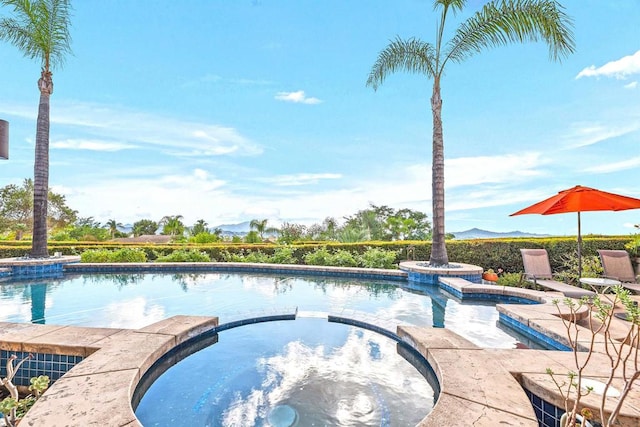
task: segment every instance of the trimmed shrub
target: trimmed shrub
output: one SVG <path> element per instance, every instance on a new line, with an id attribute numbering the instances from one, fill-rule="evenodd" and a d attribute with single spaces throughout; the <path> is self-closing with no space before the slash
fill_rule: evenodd
<path id="1" fill-rule="evenodd" d="M 325 246 L 316 249 L 312 253 L 307 253 L 304 257 L 304 262 L 309 265 L 327 266 L 330 265 L 331 254 Z"/>
<path id="2" fill-rule="evenodd" d="M 147 262 L 146 252 L 142 250 L 137 248 L 124 248 L 117 250 L 113 251 L 112 256 L 112 262 Z"/>
<path id="3" fill-rule="evenodd" d="M 230 252 L 226 250 L 222 251 L 221 256 L 222 261 L 227 262 L 245 262 L 243 254 L 239 253 L 231 252 Z"/>
<path id="4" fill-rule="evenodd" d="M 222 239 L 218 235 L 207 232 L 202 232 L 193 236 L 188 239 L 189 243 L 207 244 L 212 243 L 218 242 Z"/>
<path id="5" fill-rule="evenodd" d="M 86 263 L 105 263 L 128 262 L 146 262 L 147 258 L 145 253 L 143 250 L 136 248 L 124 248 L 113 251 L 104 249 L 92 250 L 86 250 L 81 255 L 81 262 Z"/>
<path id="6" fill-rule="evenodd" d="M 243 261 L 241 262 L 254 263 L 269 263 L 270 259 L 269 255 L 265 254 L 259 250 L 257 251 L 250 251 L 245 255 Z"/>
<path id="7" fill-rule="evenodd" d="M 294 257 L 295 248 L 288 246 L 279 247 L 274 250 L 273 254 L 270 258 L 270 263 L 281 264 L 297 264 L 297 260 L 295 256 Z"/>
<path id="8" fill-rule="evenodd" d="M 81 263 L 106 263 L 111 262 L 111 255 L 112 251 L 103 249 L 93 249 L 84 251 L 81 255 Z"/>
<path id="9" fill-rule="evenodd" d="M 347 267 L 355 267 L 359 265 L 358 260 L 355 255 L 348 251 L 343 249 L 339 249 L 332 254 L 328 259 L 329 263 L 328 265 L 334 266 Z"/>
<path id="10" fill-rule="evenodd" d="M 361 265 L 366 268 L 375 268 L 392 269 L 397 268 L 396 259 L 399 251 L 390 251 L 377 248 L 369 248 L 366 252 L 359 257 Z"/>
<path id="11" fill-rule="evenodd" d="M 199 244 L 195 243 L 173 243 L 163 244 L 123 242 L 91 242 L 57 241 L 49 240 L 48 245 L 49 253 L 60 252 L 65 255 L 80 255 L 87 250 L 103 250 L 112 251 L 125 248 L 136 248 L 146 254 L 146 260 L 152 261 L 159 257 L 170 255 L 173 251 L 182 251 L 194 250 L 208 254 L 210 259 L 231 262 L 264 262 L 320 265 L 350 265 L 345 255 L 341 255 L 344 259 L 337 260 L 333 258 L 339 250 L 351 253 L 361 265 L 372 266 L 377 265 L 371 261 L 365 261 L 360 257 L 373 248 L 397 254 L 394 262 L 406 259 L 417 260 L 429 260 L 431 243 L 424 241 L 392 241 L 346 243 L 309 241 L 284 246 L 270 243 L 255 243 L 257 244 L 221 242 Z M 507 238 L 501 239 L 453 240 L 446 242 L 448 254 L 451 261 L 471 264 L 480 266 L 485 270 L 492 269 L 497 272 L 501 268 L 508 273 L 515 273 L 523 271 L 520 248 L 544 248 L 548 251 L 552 270 L 557 273 L 567 269 L 565 255 L 576 253 L 577 244 L 574 237 L 550 237 L 548 238 Z M 633 241 L 638 236 L 584 236 L 583 241 L 583 253 L 584 257 L 597 256 L 596 249 L 611 249 L 624 250 L 626 245 Z M 3 239 L 0 243 L 0 258 L 23 257 L 31 251 L 31 242 L 27 240 L 17 241 Z M 100 261 L 98 254 L 92 254 L 94 262 L 109 262 L 108 260 Z M 633 250 L 636 244 L 631 244 L 626 250 Z M 254 252 L 262 254 L 249 255 Z"/>
<path id="12" fill-rule="evenodd" d="M 190 250 L 177 250 L 167 255 L 159 256 L 156 258 L 156 262 L 211 262 L 210 256 L 206 253 L 193 249 Z"/>

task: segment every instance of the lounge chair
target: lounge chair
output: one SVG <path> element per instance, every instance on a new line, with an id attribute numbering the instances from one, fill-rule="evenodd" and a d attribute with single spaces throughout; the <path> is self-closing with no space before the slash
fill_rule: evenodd
<path id="1" fill-rule="evenodd" d="M 640 294 L 640 284 L 637 283 L 635 274 L 628 251 L 623 250 L 597 250 L 604 270 L 604 277 L 614 279 L 622 282 L 622 286 L 639 294 Z"/>
<path id="2" fill-rule="evenodd" d="M 547 251 L 544 249 L 520 249 L 522 256 L 524 268 L 524 272 L 522 278 L 533 281 L 534 284 L 539 285 L 545 288 L 561 292 L 566 297 L 573 298 L 592 297 L 596 295 L 595 292 L 554 280 L 553 278 Z"/>

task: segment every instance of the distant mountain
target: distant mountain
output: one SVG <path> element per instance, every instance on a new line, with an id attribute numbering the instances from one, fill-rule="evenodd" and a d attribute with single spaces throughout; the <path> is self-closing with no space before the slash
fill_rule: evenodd
<path id="1" fill-rule="evenodd" d="M 540 234 L 528 233 L 519 231 L 503 232 L 494 232 L 480 229 L 476 228 L 472 228 L 472 229 L 464 231 L 458 232 L 452 232 L 456 240 L 477 239 L 504 238 L 513 237 L 548 237 L 548 234 Z"/>
<path id="2" fill-rule="evenodd" d="M 221 230 L 223 235 L 244 235 L 250 232 L 250 221 L 245 221 L 245 222 L 234 224 L 226 224 L 218 225 L 212 228 L 212 230 L 218 228 Z"/>

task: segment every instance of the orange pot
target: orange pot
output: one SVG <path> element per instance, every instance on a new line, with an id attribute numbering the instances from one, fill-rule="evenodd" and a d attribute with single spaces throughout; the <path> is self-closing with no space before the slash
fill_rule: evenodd
<path id="1" fill-rule="evenodd" d="M 483 273 L 482 278 L 487 281 L 496 282 L 497 282 L 498 279 L 498 275 L 495 273 Z"/>

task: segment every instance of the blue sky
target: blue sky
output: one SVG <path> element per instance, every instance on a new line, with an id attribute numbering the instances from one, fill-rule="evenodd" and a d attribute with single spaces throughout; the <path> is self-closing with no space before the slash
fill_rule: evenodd
<path id="1" fill-rule="evenodd" d="M 55 88 L 51 101 L 50 186 L 84 217 L 128 223 L 182 214 L 187 225 L 204 218 L 211 226 L 267 218 L 276 226 L 283 221 L 310 224 L 331 216 L 341 219 L 373 204 L 424 211 L 431 219 L 431 81 L 424 76 L 401 73 L 390 76 L 376 92 L 364 84 L 379 52 L 396 36 L 433 41 L 437 17 L 429 0 L 258 0 L 208 1 L 192 0 L 147 2 L 82 0 L 74 2 L 71 33 L 73 54 L 53 76 Z M 460 64 L 450 63 L 442 84 L 445 149 L 446 230 L 452 232 L 476 227 L 501 232 L 515 230 L 562 235 L 577 233 L 575 214 L 508 217 L 511 213 L 572 186 L 583 185 L 640 198 L 640 3 L 636 0 L 564 0 L 566 11 L 573 19 L 577 51 L 561 63 L 550 62 L 545 44 L 516 45 L 488 50 Z M 0 162 L 0 187 L 32 177 L 38 93 L 39 64 L 22 56 L 14 47 L 3 42 L 0 46 L 0 118 L 10 122 L 10 160 Z M 582 233 L 629 234 L 640 220 L 640 210 L 582 214 Z M 449 21 L 449 30 L 486 2 L 469 0 L 465 14 Z"/>

